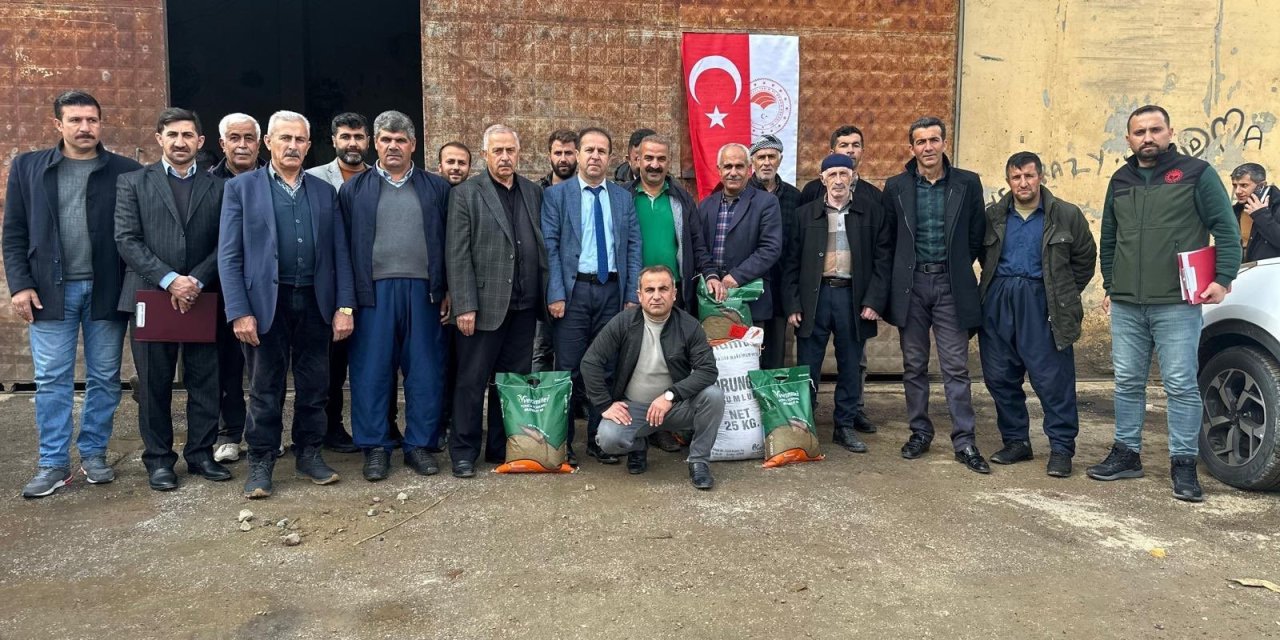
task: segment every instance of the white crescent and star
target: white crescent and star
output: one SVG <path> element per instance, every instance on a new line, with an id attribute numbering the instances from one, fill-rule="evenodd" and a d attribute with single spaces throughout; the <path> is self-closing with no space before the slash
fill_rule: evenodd
<path id="1" fill-rule="evenodd" d="M 702 73 L 709 70 L 718 69 L 727 73 L 735 83 L 735 94 L 732 103 L 736 103 L 740 97 L 742 90 L 742 80 L 740 72 L 734 63 L 726 57 L 717 55 L 711 55 L 702 58 L 696 62 L 690 72 L 688 80 L 688 87 L 690 95 L 696 103 L 701 103 L 696 93 L 696 83 Z M 724 120 L 728 114 L 721 112 L 716 104 L 712 112 L 704 113 L 710 120 L 709 128 L 718 126 L 724 128 Z"/>

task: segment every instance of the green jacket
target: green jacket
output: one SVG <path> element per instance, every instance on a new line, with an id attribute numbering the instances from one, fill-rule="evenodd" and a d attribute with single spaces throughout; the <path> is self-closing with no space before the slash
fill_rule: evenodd
<path id="1" fill-rule="evenodd" d="M 1112 300 L 1140 304 L 1165 304 L 1182 302 L 1176 254 L 1206 247 L 1211 233 L 1217 246 L 1215 282 L 1225 287 L 1235 279 L 1241 260 L 1241 246 L 1238 228 L 1225 187 L 1210 165 L 1203 161 L 1180 153 L 1172 146 L 1159 156 L 1153 168 L 1140 168 L 1135 155 L 1116 171 L 1109 184 L 1104 206 L 1101 234 L 1100 253 L 1103 286 Z"/>
<path id="2" fill-rule="evenodd" d="M 1097 252 L 1094 240 L 1085 216 L 1077 206 L 1056 198 L 1047 187 L 1041 186 L 1041 204 L 1045 212 L 1043 237 L 1041 245 L 1043 281 L 1048 305 L 1048 319 L 1057 350 L 1067 349 L 1080 337 L 1083 312 L 1081 294 L 1094 275 Z M 985 305 L 988 289 L 995 276 L 1004 245 L 1006 223 L 1013 197 L 1008 193 L 999 201 L 986 208 L 987 229 L 983 251 L 979 259 L 982 269 L 980 296 Z"/>

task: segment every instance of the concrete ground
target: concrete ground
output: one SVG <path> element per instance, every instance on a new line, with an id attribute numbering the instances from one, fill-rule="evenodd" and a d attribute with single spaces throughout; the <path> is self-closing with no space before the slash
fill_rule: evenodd
<path id="1" fill-rule="evenodd" d="M 652 450 L 650 472 L 638 478 L 588 460 L 577 475 L 501 476 L 487 472 L 472 480 L 412 475 L 395 455 L 393 476 L 378 485 L 360 479 L 360 455 L 327 454 L 344 479 L 334 486 L 317 487 L 294 478 L 288 458 L 278 465 L 275 497 L 251 503 L 240 496 L 245 463 L 234 464 L 235 481 L 217 484 L 184 476 L 181 489 L 164 495 L 148 490 L 139 456 L 135 405 L 125 397 L 110 450 L 119 478 L 111 485 L 76 484 L 47 499 L 26 502 L 17 495 L 35 465 L 32 396 L 0 394 L 0 482 L 10 497 L 0 501 L 0 638 L 516 638 L 534 635 L 563 638 L 1255 638 L 1280 637 L 1280 593 L 1234 585 L 1229 578 L 1280 579 L 1280 495 L 1242 493 L 1202 476 L 1208 500 L 1199 506 L 1175 501 L 1170 494 L 1162 397 L 1153 389 L 1143 479 L 1104 483 L 1086 479 L 1082 468 L 1103 458 L 1112 440 L 1110 385 L 1081 384 L 1082 427 L 1075 475 L 1065 480 L 1046 477 L 1047 442 L 1033 429 L 1037 460 L 977 476 L 954 461 L 944 436 L 921 460 L 905 461 L 897 453 L 906 433 L 900 384 L 872 385 L 868 390 L 869 413 L 883 425 L 864 456 L 831 447 L 825 461 L 764 471 L 756 461 L 712 464 L 718 484 L 711 493 L 692 490 L 681 456 Z M 999 448 L 991 402 L 975 384 L 981 450 L 988 455 Z M 825 387 L 818 422 L 830 436 L 830 387 Z M 300 546 L 283 546 L 282 518 L 302 537 Z M 254 511 L 251 531 L 241 532 L 236 515 L 244 508 Z M 435 507 L 385 533 L 378 533 L 441 500 Z M 934 415 L 946 415 L 938 394 Z"/>

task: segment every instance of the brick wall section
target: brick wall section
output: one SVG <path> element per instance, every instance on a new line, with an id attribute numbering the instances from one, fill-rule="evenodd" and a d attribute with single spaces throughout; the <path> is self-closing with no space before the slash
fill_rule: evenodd
<path id="1" fill-rule="evenodd" d="M 11 160 L 20 153 L 50 146 L 59 139 L 52 126 L 52 99 L 69 87 L 90 91 L 104 107 L 104 143 L 113 151 L 147 162 L 155 161 L 154 118 L 167 102 L 167 70 L 163 0 L 107 0 L 81 4 L 6 0 L 0 4 L 0 182 L 6 183 Z M 25 324 L 5 307 L 0 316 L 0 382 L 27 381 L 33 377 Z M 6 302 L 10 296 L 7 286 L 1 290 Z"/>
<path id="2" fill-rule="evenodd" d="M 812 0 L 802 3 L 758 3 L 681 0 L 658 0 L 648 3 L 606 3 L 586 12 L 581 5 L 550 0 L 493 2 L 487 12 L 476 12 L 474 3 L 457 0 L 423 0 L 423 75 L 426 136 L 432 147 L 456 136 L 478 151 L 484 127 L 500 120 L 521 132 L 525 150 L 520 170 L 528 176 L 545 174 L 545 137 L 555 128 L 603 125 L 615 135 L 615 151 L 634 128 L 649 127 L 672 136 L 684 170 L 691 173 L 680 56 L 682 31 L 720 31 L 786 34 L 800 36 L 801 73 L 799 174 L 801 183 L 815 176 L 833 128 L 851 121 L 866 131 L 868 148 L 864 175 L 880 180 L 897 172 L 908 157 L 904 134 L 910 121 L 923 114 L 939 115 L 949 122 L 954 111 L 957 0 L 935 0 L 907 3 L 890 0 Z"/>

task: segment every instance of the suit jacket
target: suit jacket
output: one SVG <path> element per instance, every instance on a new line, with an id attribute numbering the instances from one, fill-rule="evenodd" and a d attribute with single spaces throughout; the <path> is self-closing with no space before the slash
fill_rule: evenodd
<path id="1" fill-rule="evenodd" d="M 340 191 L 344 183 L 343 175 L 339 165 L 339 160 L 335 158 L 334 160 L 326 164 L 308 169 L 304 172 L 322 179 L 333 187 L 335 191 Z M 366 164 L 365 167 L 367 172 L 370 166 Z"/>
<path id="2" fill-rule="evenodd" d="M 943 159 L 947 173 L 944 222 L 947 270 L 960 326 L 973 330 L 982 325 L 982 312 L 977 279 L 973 271 L 974 262 L 981 256 L 986 229 L 984 194 L 979 176 L 975 173 L 951 166 L 945 155 Z M 901 327 L 905 324 L 916 262 L 916 163 L 914 159 L 906 163 L 906 171 L 887 180 L 883 194 L 883 207 L 895 219 L 896 235 L 889 309 L 886 318 L 893 325 Z"/>
<path id="3" fill-rule="evenodd" d="M 730 275 L 741 285 L 757 279 L 764 279 L 764 291 L 761 297 L 749 305 L 753 321 L 770 320 L 773 316 L 773 301 L 770 283 L 770 271 L 782 256 L 783 234 L 779 202 L 775 196 L 748 185 L 742 191 L 726 236 L 723 258 L 724 266 L 721 276 Z M 699 203 L 699 214 L 703 228 L 702 233 L 710 254 L 714 243 L 721 193 L 716 191 Z"/>
<path id="4" fill-rule="evenodd" d="M 893 254 L 892 220 L 886 214 L 881 204 L 878 192 L 859 188 L 855 190 L 846 221 L 846 232 L 853 262 L 852 295 L 856 313 L 866 306 L 883 315 L 887 304 L 889 280 Z M 828 244 L 828 221 L 825 198 L 802 206 L 796 211 L 789 234 L 788 249 L 784 262 L 782 291 L 786 313 L 802 313 L 802 321 L 796 332 L 797 337 L 809 337 L 813 330 Z M 859 340 L 868 340 L 877 334 L 877 322 L 858 319 L 855 325 Z"/>
<path id="5" fill-rule="evenodd" d="M 139 170 L 123 175 L 118 178 L 115 214 L 115 240 L 126 269 L 117 309 L 123 312 L 133 313 L 138 290 L 160 289 L 160 282 L 170 272 L 194 277 L 204 285 L 204 291 L 218 291 L 217 252 L 224 181 L 198 168 L 194 175 L 188 211 L 178 211 L 165 168 L 160 161 Z"/>
<path id="6" fill-rule="evenodd" d="M 476 312 L 476 329 L 486 331 L 496 330 L 505 319 L 511 300 L 516 255 L 514 232 L 487 169 L 452 188 L 449 195 L 449 209 L 446 237 L 446 271 L 453 315 Z M 545 283 L 547 268 L 546 250 L 539 222 L 543 191 L 537 184 L 516 174 L 525 212 L 537 238 L 539 281 Z"/>
<path id="7" fill-rule="evenodd" d="M 541 219 L 543 234 L 546 244 L 550 271 L 546 300 L 548 304 L 560 301 L 570 304 L 582 246 L 582 181 L 577 176 L 546 189 L 543 199 Z M 613 229 L 615 265 L 618 275 L 619 299 L 624 303 L 638 303 L 637 282 L 642 260 L 640 230 L 631 192 L 614 183 L 606 181 L 604 185 L 609 196 Z"/>
<path id="8" fill-rule="evenodd" d="M 265 167 L 235 177 L 226 183 L 222 206 L 218 260 L 218 269 L 228 323 L 245 316 L 255 316 L 259 335 L 267 333 L 273 323 L 278 291 L 277 230 L 272 200 L 270 168 Z M 329 323 L 338 307 L 356 306 L 349 250 L 336 192 L 321 179 L 302 173 L 304 188 L 311 210 L 313 237 L 315 245 L 314 292 L 322 316 Z"/>
<path id="9" fill-rule="evenodd" d="M 22 154 L 14 159 L 9 171 L 3 223 L 3 257 L 8 288 L 12 294 L 27 289 L 35 289 L 44 309 L 33 309 L 35 321 L 62 320 L 64 316 L 62 249 L 58 226 L 58 198 L 57 165 L 63 158 L 61 141 L 56 147 Z M 86 195 L 86 213 L 94 273 L 90 313 L 91 320 L 126 320 L 117 310 L 124 269 L 115 241 L 114 222 L 117 176 L 139 169 L 141 165 L 130 159 L 108 152 L 100 143 L 96 167 L 88 179 Z"/>
<path id="10" fill-rule="evenodd" d="M 668 176 L 666 180 L 668 185 L 668 194 L 674 210 L 677 205 L 680 209 L 676 227 L 680 233 L 678 253 L 681 281 L 679 285 L 679 292 L 685 303 L 687 309 L 697 309 L 697 280 L 699 276 L 708 277 L 717 276 L 716 271 L 711 263 L 709 245 L 702 236 L 702 227 L 697 210 L 697 203 L 689 193 Z M 638 179 L 622 185 L 629 193 L 636 194 L 641 187 Z"/>
<path id="11" fill-rule="evenodd" d="M 384 179 L 378 172 L 366 170 L 352 178 L 339 193 L 339 201 L 350 247 L 355 295 L 359 306 L 374 306 L 376 302 L 373 274 L 373 251 L 376 233 L 376 215 Z M 440 177 L 415 168 L 407 184 L 402 186 L 414 189 L 421 206 L 428 264 L 428 281 L 430 301 L 436 303 L 442 301 L 447 289 L 445 273 L 445 241 L 446 217 L 450 184 Z"/>
<path id="12" fill-rule="evenodd" d="M 790 239 L 790 230 L 795 223 L 796 210 L 804 203 L 800 202 L 801 190 L 777 177 L 778 186 L 777 190 L 773 195 L 778 199 L 783 241 L 781 256 L 770 271 L 769 276 L 774 316 L 786 317 L 787 313 L 784 306 L 785 295 L 782 289 L 784 280 L 783 273 L 783 268 L 788 249 L 788 243 Z M 762 191 L 767 191 L 762 186 L 759 180 L 753 176 L 750 181 L 751 185 Z"/>

